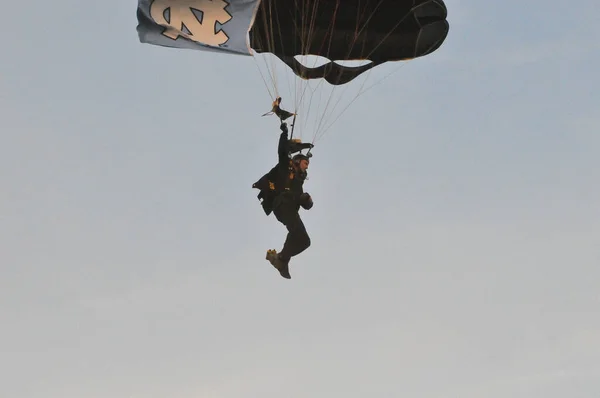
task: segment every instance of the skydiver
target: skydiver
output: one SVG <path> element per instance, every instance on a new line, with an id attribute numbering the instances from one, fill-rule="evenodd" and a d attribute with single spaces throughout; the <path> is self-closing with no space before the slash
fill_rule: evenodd
<path id="1" fill-rule="evenodd" d="M 288 233 L 282 249 L 279 253 L 273 249 L 267 251 L 266 258 L 279 272 L 285 279 L 290 279 L 289 266 L 290 259 L 306 250 L 311 244 L 310 238 L 302 221 L 299 214 L 300 206 L 307 210 L 312 209 L 313 203 L 311 196 L 303 191 L 303 185 L 306 178 L 311 156 L 310 152 L 306 155 L 299 153 L 290 158 L 291 154 L 307 148 L 312 149 L 313 145 L 288 139 L 288 131 L 287 124 L 282 121 L 280 127 L 282 132 L 279 139 L 278 150 L 278 164 L 252 185 L 261 191 L 257 198 L 263 199 L 261 203 L 266 214 L 274 213 L 278 221 L 287 227 Z"/>

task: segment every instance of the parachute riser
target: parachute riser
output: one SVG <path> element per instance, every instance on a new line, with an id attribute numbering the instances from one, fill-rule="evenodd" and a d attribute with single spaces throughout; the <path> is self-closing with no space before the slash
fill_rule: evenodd
<path id="1" fill-rule="evenodd" d="M 292 121 L 291 130 L 291 134 L 290 138 L 293 138 L 294 136 L 294 132 L 296 119 L 297 115 L 295 113 Z"/>
<path id="2" fill-rule="evenodd" d="M 290 141 L 292 141 L 294 137 L 295 124 L 296 122 L 297 113 L 294 113 L 291 125 L 291 128 Z M 310 158 L 313 156 L 311 152 L 312 149 L 312 145 L 308 147 L 308 150 L 306 154 L 307 157 Z M 300 149 L 297 153 L 302 154 L 302 152 L 305 148 L 304 149 Z M 283 122 L 283 119 L 280 119 L 281 122 Z"/>

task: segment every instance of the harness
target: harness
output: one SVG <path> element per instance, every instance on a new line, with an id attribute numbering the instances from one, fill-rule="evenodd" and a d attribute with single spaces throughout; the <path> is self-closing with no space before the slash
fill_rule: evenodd
<path id="1" fill-rule="evenodd" d="M 302 143 L 300 139 L 290 139 L 288 142 L 288 156 L 294 153 L 299 152 L 293 159 L 289 159 L 288 168 L 288 176 L 283 183 L 282 187 L 277 186 L 278 182 L 278 177 L 279 165 L 275 166 L 271 170 L 252 185 L 252 188 L 260 190 L 257 197 L 261 204 L 267 216 L 273 211 L 275 199 L 280 195 L 290 191 L 291 184 L 296 177 L 296 173 L 294 169 L 294 163 L 300 162 L 299 158 L 303 158 L 308 159 L 312 157 L 311 150 L 315 145 L 307 143 Z M 277 97 L 272 106 L 272 110 L 262 115 L 276 114 L 279 118 L 282 124 L 281 129 L 287 134 L 287 126 L 283 121 L 292 116 L 293 116 L 292 129 L 292 137 L 297 114 L 280 109 L 281 97 Z M 301 154 L 304 149 L 309 149 L 306 155 Z"/>
<path id="2" fill-rule="evenodd" d="M 285 179 L 284 186 L 282 187 L 277 186 L 277 181 L 278 166 L 273 167 L 268 173 L 264 175 L 256 182 L 251 187 L 260 191 L 257 196 L 258 200 L 261 201 L 261 205 L 267 216 L 273 211 L 274 200 L 277 196 L 290 190 L 291 182 L 295 179 L 296 175 L 291 158 L 288 165 L 288 178 Z"/>

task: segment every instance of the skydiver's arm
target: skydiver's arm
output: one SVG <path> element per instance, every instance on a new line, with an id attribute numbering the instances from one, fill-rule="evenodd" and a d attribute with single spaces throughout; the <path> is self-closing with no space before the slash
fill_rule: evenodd
<path id="1" fill-rule="evenodd" d="M 282 133 L 281 133 L 278 146 L 278 150 L 279 164 L 283 165 L 287 165 L 289 161 L 288 154 L 289 150 L 288 129 L 286 124 L 282 122 L 281 127 Z"/>

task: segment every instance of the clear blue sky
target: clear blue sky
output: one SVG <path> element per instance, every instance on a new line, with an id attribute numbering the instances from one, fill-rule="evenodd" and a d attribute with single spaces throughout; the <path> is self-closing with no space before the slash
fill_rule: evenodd
<path id="1" fill-rule="evenodd" d="M 273 165 L 278 131 L 276 120 L 262 117 L 271 100 L 251 58 L 160 48 L 138 43 L 135 1 L 9 2 L 3 6 L 0 73 L 0 373 L 2 398 L 364 398 L 596 398 L 600 396 L 600 112 L 600 29 L 597 2 L 513 1 L 492 2 L 447 0 L 451 29 L 446 43 L 431 56 L 408 63 L 386 81 L 360 97 L 318 143 L 305 189 L 313 195 L 315 207 L 302 215 L 314 245 L 291 263 L 291 281 L 282 279 L 263 258 L 267 248 L 280 248 L 287 232 L 274 218 L 264 216 L 250 184 Z"/>

